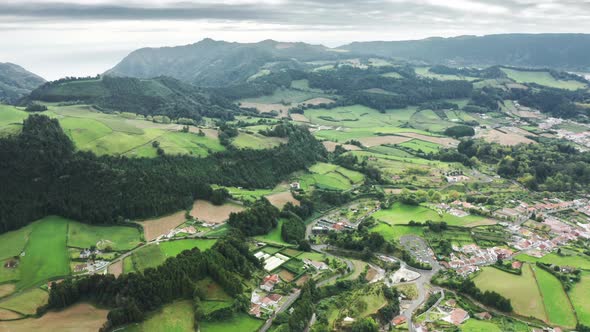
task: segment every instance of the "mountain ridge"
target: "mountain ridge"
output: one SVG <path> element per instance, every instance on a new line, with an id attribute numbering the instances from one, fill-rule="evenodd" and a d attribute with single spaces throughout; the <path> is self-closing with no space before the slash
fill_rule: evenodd
<path id="1" fill-rule="evenodd" d="M 8 62 L 4 63 L 0 62 L 0 102 L 15 103 L 20 99 L 28 94 L 36 88 L 46 82 L 43 78 L 27 70 L 21 66 L 13 63 Z"/>

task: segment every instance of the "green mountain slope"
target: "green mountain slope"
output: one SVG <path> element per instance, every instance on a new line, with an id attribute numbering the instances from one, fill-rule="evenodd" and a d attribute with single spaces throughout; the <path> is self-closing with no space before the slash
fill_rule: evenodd
<path id="1" fill-rule="evenodd" d="M 193 86 L 168 77 L 160 77 L 153 79 L 142 79 L 123 77 L 106 77 L 74 79 L 64 79 L 47 83 L 36 89 L 30 95 L 28 99 L 49 102 L 80 102 L 88 104 L 93 104 L 105 112 L 115 111 L 128 112 L 145 115 L 164 115 L 174 119 L 187 118 L 198 121 L 204 116 L 225 119 L 233 118 L 232 112 L 237 108 L 222 97 L 213 95 Z"/>
<path id="2" fill-rule="evenodd" d="M 284 68 L 300 68 L 306 61 L 338 59 L 346 55 L 341 52 L 337 52 L 320 45 L 313 45 L 302 43 L 284 43 L 268 40 L 257 43 L 234 43 L 205 39 L 197 43 L 183 46 L 158 48 L 145 48 L 134 51 L 113 68 L 105 73 L 107 75 L 146 78 L 156 77 L 161 75 L 173 77 L 186 82 L 201 86 L 213 86 L 217 87 L 244 82 L 250 77 L 257 74 L 263 69 L 276 70 Z"/>
<path id="3" fill-rule="evenodd" d="M 586 56 L 590 53 L 590 35 L 586 34 L 501 34 L 478 37 L 474 36 L 465 36 L 450 38 L 431 38 L 422 40 L 404 41 L 390 41 L 356 42 L 338 48 L 354 53 L 403 58 L 424 61 L 429 63 L 457 65 L 506 65 L 530 67 L 547 67 L 559 69 L 584 71 L 590 69 L 590 57 Z"/>
<path id="4" fill-rule="evenodd" d="M 10 103 L 14 103 L 45 82 L 44 79 L 34 74 L 15 64 L 9 63 L 0 63 L 0 102 Z"/>

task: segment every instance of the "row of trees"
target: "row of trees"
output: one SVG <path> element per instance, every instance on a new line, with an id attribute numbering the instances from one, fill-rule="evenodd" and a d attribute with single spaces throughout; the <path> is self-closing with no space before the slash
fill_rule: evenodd
<path id="1" fill-rule="evenodd" d="M 209 184 L 213 183 L 226 186 L 239 186 L 247 188 L 272 188 L 292 172 L 306 168 L 325 157 L 327 151 L 304 127 L 293 127 L 287 144 L 269 150 L 240 150 L 232 149 L 203 158 L 164 155 L 157 158 L 131 158 L 111 156 L 98 157 L 89 152 L 76 152 L 72 143 L 62 130 L 57 120 L 34 114 L 25 120 L 21 135 L 0 139 L 0 232 L 18 228 L 49 214 L 56 214 L 88 223 L 103 224 L 122 221 L 126 218 L 145 218 L 161 215 L 189 207 L 195 199 L 209 199 L 222 193 L 214 193 Z"/>

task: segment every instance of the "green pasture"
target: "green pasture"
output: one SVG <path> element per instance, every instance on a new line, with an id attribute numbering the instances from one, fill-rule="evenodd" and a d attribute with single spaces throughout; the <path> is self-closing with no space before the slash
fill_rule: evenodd
<path id="1" fill-rule="evenodd" d="M 28 113 L 16 107 L 8 105 L 0 104 L 0 137 L 4 136 L 8 134 L 14 134 L 20 131 L 22 124 L 23 120 L 28 117 Z"/>
<path id="2" fill-rule="evenodd" d="M 396 127 L 409 120 L 416 111 L 416 107 L 408 107 L 404 109 L 398 109 L 388 110 L 384 113 L 368 107 L 360 105 L 338 107 L 331 109 L 311 109 L 305 110 L 305 116 L 313 123 L 321 125 L 351 128 L 377 128 L 386 125 Z"/>
<path id="3" fill-rule="evenodd" d="M 535 257 L 524 254 L 520 254 L 515 257 L 518 260 L 531 263 L 540 262 L 548 264 L 553 264 L 561 266 L 571 266 L 576 267 L 587 270 L 590 270 L 590 259 L 582 255 L 573 254 L 566 256 L 562 256 L 556 253 L 550 253 L 540 258 Z"/>
<path id="4" fill-rule="evenodd" d="M 283 103 L 287 104 L 291 104 L 303 102 L 307 100 L 319 97 L 331 97 L 323 93 L 311 91 L 307 90 L 308 91 L 297 89 L 277 88 L 272 95 L 267 95 L 259 97 L 243 99 L 242 102 L 246 102 L 268 104 L 279 104 Z"/>
<path id="5" fill-rule="evenodd" d="M 0 260 L 12 257 L 17 256 L 23 251 L 28 241 L 31 232 L 34 227 L 30 224 L 28 225 L 13 231 L 10 231 L 0 235 Z"/>
<path id="6" fill-rule="evenodd" d="M 443 81 L 448 80 L 463 80 L 472 81 L 477 80 L 480 78 L 474 77 L 454 75 L 440 74 L 434 73 L 429 71 L 430 67 L 416 67 L 415 72 L 418 76 L 422 76 L 422 77 L 435 79 Z"/>
<path id="7" fill-rule="evenodd" d="M 590 272 L 583 272 L 580 282 L 575 284 L 569 292 L 569 296 L 574 307 L 576 311 L 577 316 L 580 323 L 590 327 Z"/>
<path id="8" fill-rule="evenodd" d="M 49 296 L 47 292 L 39 288 L 33 288 L 0 301 L 0 308 L 12 310 L 20 313 L 26 315 L 32 315 L 36 314 L 37 308 L 47 303 L 47 301 Z"/>
<path id="9" fill-rule="evenodd" d="M 422 227 L 414 227 L 398 225 L 390 225 L 386 223 L 379 223 L 378 225 L 370 229 L 370 232 L 380 233 L 384 238 L 388 240 L 393 239 L 398 239 L 406 235 L 410 235 L 423 236 L 424 232 Z"/>
<path id="10" fill-rule="evenodd" d="M 261 326 L 263 325 L 264 321 L 259 319 L 254 318 L 244 313 L 237 313 L 239 314 L 234 314 L 231 318 L 219 321 L 205 321 L 200 324 L 200 332 L 224 332 L 229 331 L 252 332 L 258 331 Z"/>
<path id="11" fill-rule="evenodd" d="M 17 285 L 19 289 L 27 288 L 51 278 L 66 276 L 70 274 L 69 257 L 66 246 L 67 236 L 67 231 L 69 220 L 55 216 L 49 216 L 33 223 L 31 232 L 26 246 L 24 250 L 24 256 L 21 256 L 20 263 L 21 278 Z"/>
<path id="12" fill-rule="evenodd" d="M 559 280 L 550 273 L 535 266 L 533 267 L 538 285 L 540 290 L 548 317 L 550 322 L 560 326 L 572 328 L 576 326 L 576 318 L 572 310 L 572 306 Z"/>
<path id="13" fill-rule="evenodd" d="M 417 151 L 421 151 L 425 153 L 434 153 L 438 152 L 441 146 L 437 144 L 417 139 L 412 139 L 412 140 L 398 144 L 400 146 L 411 149 Z"/>
<path id="14" fill-rule="evenodd" d="M 238 148 L 247 149 L 268 149 L 273 148 L 287 141 L 283 139 L 275 137 L 267 137 L 257 133 L 249 134 L 244 132 L 240 132 L 239 135 L 232 140 L 232 145 Z"/>
<path id="15" fill-rule="evenodd" d="M 474 279 L 475 285 L 483 291 L 494 291 L 511 300 L 513 308 L 516 313 L 526 317 L 532 316 L 541 320 L 546 320 L 547 316 L 544 306 L 543 298 L 540 292 L 533 272 L 529 264 L 525 264 L 522 269 L 522 275 L 516 275 L 502 271 L 492 267 L 483 267 L 482 270 Z"/>
<path id="16" fill-rule="evenodd" d="M 174 257 L 186 250 L 197 248 L 202 251 L 210 249 L 218 240 L 212 239 L 184 239 L 182 240 L 168 241 L 159 243 L 159 246 L 165 257 Z"/>
<path id="17" fill-rule="evenodd" d="M 187 300 L 183 300 L 168 304 L 156 312 L 149 315 L 145 321 L 127 326 L 122 329 L 122 331 L 133 332 L 149 332 L 164 331 L 177 332 L 194 331 L 194 317 L 193 306 L 191 302 Z"/>
<path id="18" fill-rule="evenodd" d="M 268 234 L 264 235 L 256 236 L 255 239 L 259 241 L 273 243 L 271 244 L 286 245 L 291 245 L 283 241 L 281 234 L 281 229 L 284 222 L 284 219 L 279 219 L 277 227 L 273 228 Z"/>
<path id="19" fill-rule="evenodd" d="M 562 89 L 572 90 L 583 89 L 587 87 L 586 85 L 580 82 L 572 80 L 558 80 L 553 77 L 549 72 L 545 71 L 532 71 L 520 70 L 505 68 L 501 68 L 502 71 L 507 74 L 509 78 L 519 83 L 534 83 L 545 86 Z"/>
<path id="20" fill-rule="evenodd" d="M 314 132 L 315 136 L 324 140 L 328 140 L 343 143 L 350 140 L 382 135 L 386 135 L 406 133 L 415 133 L 432 136 L 436 136 L 434 134 L 423 130 L 412 128 L 405 128 L 393 126 L 386 127 L 382 127 L 383 123 L 381 123 L 379 127 L 370 127 L 360 128 L 342 127 L 342 124 L 338 125 L 333 124 L 329 125 L 336 128 L 340 127 L 339 129 L 324 129 Z"/>
<path id="21" fill-rule="evenodd" d="M 84 248 L 88 248 L 93 245 L 100 249 L 108 247 L 116 251 L 129 250 L 135 247 L 141 242 L 140 232 L 136 227 L 116 226 L 98 226 L 80 223 L 70 220 L 68 228 L 68 237 L 67 244 L 69 247 Z"/>
<path id="22" fill-rule="evenodd" d="M 502 329 L 497 325 L 492 322 L 488 321 L 482 321 L 474 318 L 470 318 L 464 323 L 459 327 L 462 332 L 502 332 Z"/>
<path id="23" fill-rule="evenodd" d="M 131 256 L 132 261 L 134 270 L 139 271 L 143 271 L 148 268 L 155 268 L 164 263 L 166 259 L 166 257 L 160 248 L 160 246 L 156 244 L 152 244 L 145 246 L 134 252 Z"/>

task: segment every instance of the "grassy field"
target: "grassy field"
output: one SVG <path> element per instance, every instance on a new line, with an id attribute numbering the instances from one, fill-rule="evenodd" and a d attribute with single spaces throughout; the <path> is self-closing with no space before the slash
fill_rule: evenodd
<path id="1" fill-rule="evenodd" d="M 96 226 L 70 221 L 68 228 L 68 237 L 67 244 L 69 247 L 88 248 L 93 245 L 100 249 L 110 246 L 114 250 L 129 250 L 137 246 L 141 242 L 139 229 L 134 227 L 116 226 Z"/>
<path id="2" fill-rule="evenodd" d="M 590 272 L 583 272 L 582 277 L 580 282 L 575 284 L 568 294 L 576 311 L 580 323 L 590 327 L 590 301 L 587 299 L 590 299 Z"/>
<path id="3" fill-rule="evenodd" d="M 250 98 L 242 100 L 242 102 L 260 103 L 267 104 L 274 104 L 287 103 L 285 104 L 299 103 L 311 99 L 321 97 L 330 97 L 325 94 L 307 90 L 278 88 L 274 92 L 272 95 L 263 96 L 254 98 Z M 303 83 L 296 83 L 301 87 Z"/>
<path id="4" fill-rule="evenodd" d="M 535 266 L 533 267 L 537 282 L 540 289 L 547 314 L 550 322 L 560 326 L 574 328 L 576 325 L 576 318 L 573 313 L 572 308 L 567 295 L 564 290 L 559 280 L 554 276 L 548 272 Z"/>
<path id="5" fill-rule="evenodd" d="M 184 301 L 179 301 L 166 305 L 160 310 L 152 314 L 144 321 L 140 323 L 127 326 L 119 331 L 138 332 L 165 331 L 176 332 L 194 331 L 194 316 L 192 303 L 186 300 Z"/>
<path id="6" fill-rule="evenodd" d="M 148 268 L 154 268 L 162 264 L 166 259 L 166 257 L 160 248 L 160 246 L 155 244 L 151 244 L 143 247 L 135 252 L 131 255 L 134 269 L 138 271 L 142 271 Z"/>
<path id="7" fill-rule="evenodd" d="M 221 332 L 232 331 L 249 332 L 253 332 L 257 331 L 263 325 L 264 321 L 254 318 L 243 313 L 235 314 L 230 318 L 222 321 L 210 322 L 202 322 L 200 325 L 200 332 Z"/>
<path id="8" fill-rule="evenodd" d="M 473 225 L 484 220 L 482 216 L 471 215 L 463 217 L 458 217 L 448 214 L 439 215 L 436 211 L 423 206 L 413 206 L 397 202 L 389 209 L 383 209 L 373 214 L 374 218 L 385 222 L 391 225 L 407 224 L 411 221 L 424 222 L 429 220 L 434 221 L 443 221 L 452 226 L 466 226 Z"/>
<path id="9" fill-rule="evenodd" d="M 400 146 L 408 148 L 417 151 L 421 151 L 425 153 L 435 153 L 439 151 L 440 147 L 440 145 L 434 143 L 416 139 L 414 139 L 409 141 L 398 144 Z"/>
<path id="10" fill-rule="evenodd" d="M 184 133 L 179 131 L 180 126 L 175 124 L 159 124 L 144 120 L 141 116 L 136 116 L 132 114 L 108 114 L 99 112 L 87 105 L 59 106 L 55 104 L 48 104 L 49 110 L 43 113 L 49 116 L 57 118 L 64 131 L 72 140 L 79 150 L 92 151 L 99 155 L 109 154 L 124 155 L 135 157 L 157 157 L 157 149 L 150 144 L 156 139 L 167 154 L 188 154 L 198 156 L 205 156 L 212 152 L 221 151 L 225 149 L 216 138 L 208 136 L 199 136 L 194 133 Z M 0 105 L 0 135 L 5 132 L 14 132 L 20 130 L 20 124 L 29 114 L 10 106 Z"/>
<path id="11" fill-rule="evenodd" d="M 543 303 L 543 299 L 538 287 L 532 270 L 530 264 L 525 264 L 522 269 L 522 275 L 520 276 L 501 271 L 492 267 L 484 267 L 482 270 L 474 279 L 475 284 L 483 291 L 495 291 L 511 300 L 512 305 L 516 313 L 526 317 L 531 316 L 543 320 L 547 320 L 547 315 Z"/>
<path id="12" fill-rule="evenodd" d="M 19 294 L 10 297 L 0 302 L 0 308 L 12 310 L 26 315 L 30 315 L 35 314 L 38 307 L 46 304 L 49 296 L 47 292 L 38 288 L 33 288 L 33 289 L 25 291 Z"/>
<path id="13" fill-rule="evenodd" d="M 28 242 L 25 248 L 25 255 L 21 257 L 20 267 L 21 277 L 16 287 L 20 289 L 29 287 L 48 279 L 55 277 L 70 275 L 69 258 L 66 247 L 67 231 L 69 220 L 59 217 L 51 216 L 40 220 L 32 224 L 32 231 Z"/>
<path id="14" fill-rule="evenodd" d="M 268 234 L 254 237 L 256 240 L 281 245 L 291 245 L 283 241 L 283 240 L 281 236 L 281 230 L 284 219 L 279 219 L 277 227 L 271 230 Z"/>
<path id="15" fill-rule="evenodd" d="M 549 72 L 543 71 L 531 71 L 517 70 L 505 68 L 500 69 L 507 74 L 509 78 L 519 83 L 534 83 L 550 87 L 564 89 L 573 90 L 582 89 L 586 87 L 586 85 L 580 82 L 571 80 L 566 81 L 564 80 L 558 80 L 553 77 Z"/>
<path id="16" fill-rule="evenodd" d="M 396 127 L 410 120 L 412 116 L 416 111 L 416 107 L 410 107 L 402 109 L 397 109 L 389 110 L 383 113 L 368 107 L 360 105 L 338 107 L 331 109 L 311 109 L 305 110 L 305 116 L 313 123 L 321 125 L 341 127 L 352 128 L 374 128 L 383 127 L 384 125 Z"/>
<path id="17" fill-rule="evenodd" d="M 473 77 L 463 76 L 453 75 L 441 74 L 433 73 L 429 71 L 430 67 L 416 67 L 415 70 L 416 74 L 423 77 L 436 79 L 439 80 L 464 80 L 471 81 L 476 80 L 479 78 Z"/>
<path id="18" fill-rule="evenodd" d="M 363 181 L 364 177 L 361 173 L 343 168 L 336 165 L 324 163 L 318 163 L 309 168 L 311 173 L 305 174 L 300 177 L 299 181 L 303 189 L 308 189 L 311 185 L 320 188 L 332 190 L 349 190 L 353 185 L 358 184 Z"/>
<path id="19" fill-rule="evenodd" d="M 26 226 L 0 235 L 0 259 L 3 260 L 7 258 L 19 255 L 25 247 L 28 241 L 31 232 L 33 228 L 31 224 Z"/>
<path id="20" fill-rule="evenodd" d="M 473 318 L 468 320 L 459 327 L 462 332 L 502 332 L 502 329 L 497 325 L 491 322 L 487 321 L 483 321 Z"/>
<path id="21" fill-rule="evenodd" d="M 423 236 L 424 232 L 422 227 L 413 227 L 397 225 L 390 225 L 386 223 L 379 223 L 378 225 L 370 229 L 370 232 L 375 232 L 381 234 L 386 240 L 396 239 L 396 240 L 403 236 L 408 235 L 412 235 Z"/>
<path id="22" fill-rule="evenodd" d="M 185 250 L 187 250 L 195 248 L 199 248 L 199 250 L 204 251 L 210 248 L 215 244 L 217 240 L 213 239 L 184 239 L 186 240 L 181 240 L 162 242 L 159 246 L 165 257 L 172 257 L 176 256 Z"/>
<path id="23" fill-rule="evenodd" d="M 587 270 L 590 270 L 590 259 L 586 258 L 585 256 L 579 255 L 562 256 L 555 253 L 550 253 L 540 258 L 538 258 L 524 254 L 520 254 L 516 256 L 516 259 L 526 262 L 533 262 L 531 263 L 540 262 L 549 264 L 553 264 L 561 266 L 572 266 Z"/>
<path id="24" fill-rule="evenodd" d="M 288 141 L 284 140 L 286 139 L 275 137 L 268 137 L 255 133 L 251 134 L 240 132 L 238 136 L 232 140 L 232 145 L 238 148 L 245 149 L 269 149 L 277 146 Z"/>

